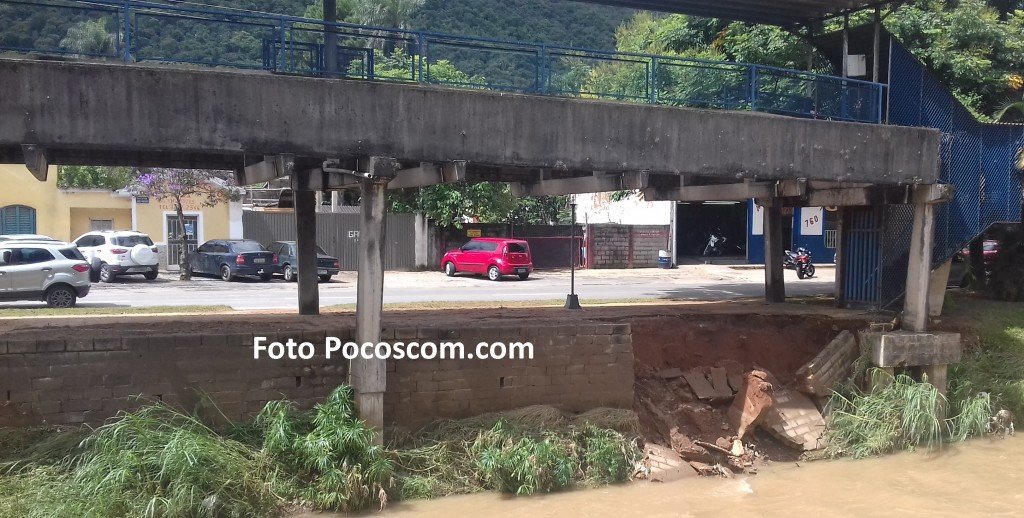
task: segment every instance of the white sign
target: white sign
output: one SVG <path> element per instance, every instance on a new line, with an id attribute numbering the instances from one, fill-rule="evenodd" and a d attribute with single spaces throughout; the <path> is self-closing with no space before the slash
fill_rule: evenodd
<path id="1" fill-rule="evenodd" d="M 763 207 L 754 203 L 752 206 L 752 235 L 763 235 L 764 231 L 764 219 L 765 215 Z"/>
<path id="2" fill-rule="evenodd" d="M 800 234 L 806 236 L 822 236 L 824 232 L 824 210 L 820 207 L 805 207 L 800 210 L 800 214 L 801 222 L 800 227 L 801 229 Z"/>
<path id="3" fill-rule="evenodd" d="M 353 239 L 358 239 L 359 237 L 359 231 L 348 231 L 348 238 Z"/>

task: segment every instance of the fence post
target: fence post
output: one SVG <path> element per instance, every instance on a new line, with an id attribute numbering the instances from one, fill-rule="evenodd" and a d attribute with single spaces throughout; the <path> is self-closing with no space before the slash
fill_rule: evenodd
<path id="1" fill-rule="evenodd" d="M 129 0 L 125 0 L 123 4 L 123 46 L 123 58 L 125 62 L 132 62 L 131 43 L 131 5 Z"/>
<path id="2" fill-rule="evenodd" d="M 757 99 L 758 91 L 758 82 L 757 65 L 750 65 L 749 80 L 749 104 L 751 111 L 757 111 L 758 107 Z"/>
<path id="3" fill-rule="evenodd" d="M 548 55 L 546 44 L 542 44 L 539 49 L 538 56 L 537 76 L 536 81 L 535 91 L 541 94 L 547 94 L 547 87 L 549 70 Z"/>
<path id="4" fill-rule="evenodd" d="M 418 60 L 418 68 L 417 72 L 418 78 L 418 83 L 423 84 L 429 82 L 429 78 L 424 79 L 424 63 L 428 58 L 428 52 L 425 45 L 427 44 L 425 35 L 421 32 L 417 32 L 416 36 L 417 40 L 418 52 L 419 59 Z M 429 65 L 427 68 L 429 75 Z"/>
<path id="5" fill-rule="evenodd" d="M 279 21 L 280 45 L 280 57 L 277 61 L 278 69 L 279 72 L 285 72 L 287 69 L 287 38 L 286 34 L 287 30 L 285 21 L 282 17 Z"/>
<path id="6" fill-rule="evenodd" d="M 657 56 L 652 56 L 650 64 L 651 69 L 648 75 L 648 86 L 649 104 L 657 104 L 658 100 L 657 91 L 657 78 L 658 60 Z"/>

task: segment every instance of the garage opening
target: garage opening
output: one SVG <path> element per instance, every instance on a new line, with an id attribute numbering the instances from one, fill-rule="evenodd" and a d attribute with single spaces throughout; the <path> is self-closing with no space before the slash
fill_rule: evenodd
<path id="1" fill-rule="evenodd" d="M 680 264 L 702 260 L 709 256 L 741 260 L 746 260 L 747 232 L 747 202 L 724 202 L 711 201 L 705 202 L 677 204 L 676 232 L 677 258 Z M 713 248 L 709 249 L 708 245 L 713 235 L 718 239 Z"/>

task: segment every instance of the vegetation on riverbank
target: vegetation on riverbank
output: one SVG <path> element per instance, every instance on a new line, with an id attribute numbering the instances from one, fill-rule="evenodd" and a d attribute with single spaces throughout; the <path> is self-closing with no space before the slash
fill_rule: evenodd
<path id="1" fill-rule="evenodd" d="M 636 427 L 616 422 L 616 410 L 603 415 L 592 413 L 570 419 L 548 406 L 460 421 L 440 423 L 427 432 L 407 439 L 403 447 L 386 448 L 374 445 L 374 432 L 356 417 L 351 388 L 342 385 L 312 410 L 300 411 L 289 401 L 270 402 L 255 420 L 218 430 L 160 403 L 149 404 L 136 411 L 121 414 L 96 430 L 50 428 L 0 433 L 0 517 L 69 516 L 174 516 L 247 517 L 273 516 L 290 507 L 346 511 L 383 508 L 390 499 L 426 498 L 488 489 L 522 495 L 574 487 L 604 485 L 628 480 L 641 454 L 634 441 L 622 433 L 592 424 L 599 421 L 624 430 Z"/>
<path id="2" fill-rule="evenodd" d="M 986 434 L 990 417 L 1003 408 L 1018 416 L 1024 416 L 1024 308 L 1019 304 L 983 300 L 969 296 L 953 298 L 947 311 L 954 327 L 963 332 L 965 348 L 962 362 L 950 367 L 947 397 L 942 396 L 931 384 L 918 382 L 902 374 L 892 378 L 883 371 L 875 370 L 868 375 L 880 377 L 886 388 L 872 393 L 852 390 L 831 397 L 828 434 L 830 456 L 848 455 L 858 458 L 920 448 L 934 448 L 948 442 L 956 442 Z"/>

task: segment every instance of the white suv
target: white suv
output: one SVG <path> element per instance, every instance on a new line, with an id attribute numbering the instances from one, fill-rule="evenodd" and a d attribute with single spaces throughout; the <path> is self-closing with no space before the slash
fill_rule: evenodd
<path id="1" fill-rule="evenodd" d="M 50 307 L 65 308 L 73 307 L 79 297 L 84 297 L 89 293 L 91 285 L 89 275 L 90 267 L 78 249 L 67 243 L 48 241 L 11 241 L 0 242 L 0 300 L 44 300 Z"/>
<path id="2" fill-rule="evenodd" d="M 92 269 L 92 277 L 93 281 L 112 282 L 116 276 L 130 274 L 141 274 L 148 280 L 155 280 L 158 275 L 159 254 L 157 249 L 148 235 L 133 231 L 95 231 L 84 234 L 75 240 L 75 244 L 85 257 Z"/>

